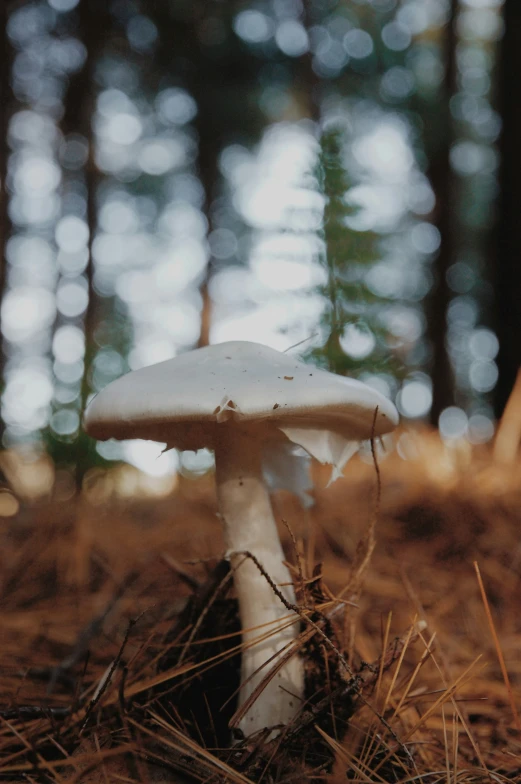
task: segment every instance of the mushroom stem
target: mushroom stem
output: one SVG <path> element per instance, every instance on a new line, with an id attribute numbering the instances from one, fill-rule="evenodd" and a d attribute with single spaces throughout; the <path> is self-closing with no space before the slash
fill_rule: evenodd
<path id="1" fill-rule="evenodd" d="M 298 615 L 291 624 L 291 613 L 276 594 L 253 560 L 241 554 L 247 551 L 255 556 L 288 602 L 295 604 L 295 595 L 289 571 L 283 562 L 284 557 L 268 493 L 263 480 L 261 464 L 261 444 L 234 428 L 226 427 L 215 449 L 217 491 L 234 578 L 245 647 L 242 654 L 241 689 L 238 706 L 242 706 L 277 662 L 277 656 L 265 667 L 266 662 L 298 637 Z M 239 727 L 246 736 L 266 727 L 289 723 L 295 716 L 300 706 L 304 688 L 303 661 L 295 654 L 268 683 L 240 722 Z M 257 643 L 253 641 L 269 634 L 268 638 Z"/>

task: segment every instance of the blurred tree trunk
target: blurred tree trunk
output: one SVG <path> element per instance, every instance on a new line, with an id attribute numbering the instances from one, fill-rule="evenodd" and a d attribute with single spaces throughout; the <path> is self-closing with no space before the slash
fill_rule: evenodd
<path id="1" fill-rule="evenodd" d="M 203 88 L 199 93 L 194 90 L 194 96 L 198 106 L 198 114 L 196 120 L 196 127 L 199 139 L 198 162 L 198 174 L 205 193 L 203 211 L 207 221 L 207 235 L 209 236 L 213 229 L 212 214 L 212 203 L 215 197 L 219 173 L 218 166 L 218 159 L 221 148 L 212 131 L 212 118 L 208 111 L 204 99 L 205 91 Z M 209 286 L 214 270 L 214 264 L 211 254 L 207 263 L 206 273 L 200 288 L 202 302 L 200 335 L 197 344 L 198 348 L 210 345 L 210 331 L 212 319 L 212 303 L 209 291 Z"/>
<path id="2" fill-rule="evenodd" d="M 245 144 L 257 139 L 264 120 L 257 98 L 258 75 L 262 61 L 257 54 L 250 53 L 239 37 L 232 32 L 232 20 L 243 4 L 241 0 L 225 3 L 210 3 L 206 0 L 192 0 L 184 3 L 154 2 L 146 4 L 146 10 L 161 33 L 151 63 L 150 73 L 156 80 L 158 74 L 162 85 L 179 84 L 189 91 L 197 104 L 198 112 L 193 124 L 198 132 L 199 152 L 197 166 L 199 178 L 205 193 L 202 209 L 208 221 L 208 235 L 215 227 L 211 207 L 218 193 L 220 177 L 218 162 L 220 153 L 227 144 L 235 142 Z M 205 277 L 200 287 L 203 300 L 198 346 L 208 345 L 212 317 L 212 306 L 209 290 L 210 281 L 216 270 L 215 260 L 210 257 Z"/>
<path id="3" fill-rule="evenodd" d="M 214 132 L 215 116 L 215 101 L 205 79 L 196 79 L 191 86 L 199 109 L 195 124 L 199 138 L 199 152 L 198 165 L 199 177 L 205 192 L 204 212 L 208 222 L 208 235 L 213 229 L 211 209 L 212 202 L 215 197 L 219 176 L 218 159 L 226 141 L 217 137 Z M 293 76 L 293 86 L 302 115 L 308 117 L 318 124 L 320 119 L 319 98 L 319 80 L 312 67 L 312 54 L 308 53 L 297 59 Z M 205 277 L 200 289 L 203 302 L 201 316 L 201 329 L 197 347 L 209 345 L 212 314 L 212 304 L 208 286 L 215 269 L 215 263 L 210 256 Z M 307 30 L 312 26 L 312 0 L 305 0 L 303 11 L 303 22 Z"/>
<path id="4" fill-rule="evenodd" d="M 307 53 L 298 58 L 296 65 L 297 69 L 296 78 L 296 89 L 301 95 L 301 102 L 304 108 L 304 112 L 318 126 L 320 122 L 320 97 L 321 81 L 313 69 L 313 55 L 310 49 Z M 314 4 L 313 0 L 304 0 L 303 5 L 302 22 L 308 34 L 313 25 L 321 20 L 315 19 L 314 12 Z M 317 134 L 319 130 L 317 126 Z"/>
<path id="5" fill-rule="evenodd" d="M 103 0 L 81 2 L 79 6 L 78 35 L 86 48 L 87 54 L 83 67 L 71 78 L 64 101 L 65 110 L 61 125 L 64 135 L 77 132 L 86 140 L 88 147 L 88 155 L 84 170 L 86 193 L 86 219 L 89 231 L 88 250 L 88 263 L 85 271 L 88 287 L 88 303 L 84 316 L 85 354 L 84 367 L 80 394 L 79 413 L 82 418 L 90 391 L 89 376 L 95 352 L 94 331 L 97 322 L 98 298 L 93 285 L 94 269 L 92 253 L 92 247 L 97 220 L 96 201 L 97 171 L 94 156 L 94 142 L 92 124 L 92 117 L 94 109 L 94 69 L 96 60 L 103 43 L 103 31 L 108 23 Z M 81 490 L 83 478 L 91 463 L 91 443 L 81 431 L 76 444 L 76 489 Z"/>
<path id="6" fill-rule="evenodd" d="M 447 270 L 455 260 L 455 247 L 454 224 L 456 211 L 454 201 L 453 177 L 450 164 L 450 148 L 453 140 L 452 123 L 449 102 L 454 93 L 456 72 L 455 53 L 457 40 L 455 28 L 459 0 L 451 0 L 450 13 L 445 32 L 445 76 L 436 110 L 442 113 L 440 125 L 443 135 L 439 140 L 431 155 L 427 174 L 434 192 L 436 201 L 433 218 L 441 236 L 440 248 L 433 268 L 434 276 L 433 287 L 426 300 L 427 336 L 432 352 L 431 371 L 433 387 L 433 401 L 430 415 L 432 424 L 437 426 L 440 414 L 447 407 L 454 404 L 454 376 L 446 345 L 447 329 L 447 312 L 451 297 L 451 293 L 447 281 Z"/>
<path id="7" fill-rule="evenodd" d="M 8 135 L 9 118 L 12 105 L 12 98 L 10 82 L 11 71 L 10 54 L 11 48 L 7 33 L 8 11 L 8 2 L 3 2 L 0 9 L 0 20 L 2 40 L 0 51 L 0 185 L 1 189 L 0 194 L 0 304 L 3 297 L 6 284 L 6 270 L 7 266 L 6 253 L 7 244 L 12 228 L 8 210 L 9 196 L 7 186 L 7 170 L 9 154 Z M 3 335 L 0 331 L 0 390 L 3 394 L 5 383 L 5 360 Z M 5 429 L 5 423 L 0 415 L 0 444 L 1 444 Z"/>
<path id="8" fill-rule="evenodd" d="M 500 150 L 501 154 L 499 212 L 497 228 L 497 261 L 495 265 L 495 323 L 500 345 L 498 359 L 499 377 L 494 396 L 495 416 L 501 416 L 521 365 L 521 124 L 521 104 L 518 94 L 517 82 L 521 69 L 521 2 L 517 0 L 505 0 L 503 12 L 504 24 L 504 35 L 502 39 L 499 66 L 499 100 L 502 119 L 502 132 L 500 138 Z"/>

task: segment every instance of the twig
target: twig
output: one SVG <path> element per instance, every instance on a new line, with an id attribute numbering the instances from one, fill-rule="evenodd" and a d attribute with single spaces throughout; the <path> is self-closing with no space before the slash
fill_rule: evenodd
<path id="1" fill-rule="evenodd" d="M 123 717 L 126 712 L 125 693 L 125 689 L 126 681 L 128 674 L 128 667 L 124 666 L 122 669 L 122 673 L 118 691 L 118 699 L 120 710 Z"/>
<path id="2" fill-rule="evenodd" d="M 318 330 L 307 337 L 292 345 L 291 345 L 285 349 L 282 353 L 286 353 L 292 350 L 313 339 L 319 335 L 319 334 Z"/>
<path id="3" fill-rule="evenodd" d="M 351 685 L 354 681 L 353 689 L 361 701 L 371 710 L 381 723 L 387 730 L 395 742 L 403 751 L 407 757 L 412 767 L 414 767 L 414 761 L 410 752 L 407 748 L 400 740 L 385 718 L 368 702 L 356 685 L 356 682 L 359 676 L 354 674 L 347 661 L 336 645 L 331 640 L 313 620 L 299 607 L 287 601 L 275 584 L 270 576 L 254 555 L 248 551 L 240 551 L 234 554 L 241 554 L 251 559 L 265 578 L 272 589 L 288 610 L 295 612 L 305 623 L 314 629 L 334 653 L 350 677 Z M 247 707 L 252 703 L 248 702 L 242 706 L 245 713 Z M 257 688 L 253 694 L 257 694 L 258 689 L 263 685 L 263 681 Z M 271 672 L 267 674 L 267 679 L 271 679 Z M 237 712 L 232 720 L 236 720 Z M 294 654 L 291 650 L 288 656 Z"/>
<path id="4" fill-rule="evenodd" d="M 344 656 L 331 640 L 309 616 L 297 605 L 290 602 L 284 597 L 262 565 L 254 555 L 248 551 L 238 551 L 235 555 L 243 555 L 251 559 L 264 577 L 275 594 L 289 611 L 297 614 L 305 623 L 313 628 L 322 638 L 326 644 L 335 654 L 350 677 L 355 676 Z"/>
<path id="5" fill-rule="evenodd" d="M 305 582 L 302 567 L 302 563 L 299 551 L 298 550 L 297 541 L 288 521 L 283 518 L 281 518 L 283 524 L 287 530 L 292 541 L 298 573 L 300 587 L 302 595 L 306 608 L 308 607 L 308 600 L 305 588 Z"/>
<path id="6" fill-rule="evenodd" d="M 15 719 L 26 720 L 31 720 L 41 718 L 56 718 L 61 719 L 65 718 L 71 714 L 71 707 L 30 706 L 19 706 L 0 710 L 0 717 L 7 720 Z"/>
<path id="7" fill-rule="evenodd" d="M 230 581 L 232 576 L 232 572 L 231 570 L 226 573 L 215 587 L 211 594 L 207 598 L 205 603 L 181 651 L 176 665 L 181 665 L 183 662 L 189 650 L 189 648 L 208 613 L 216 600 L 223 592 L 225 588 Z"/>
<path id="8" fill-rule="evenodd" d="M 370 561 L 376 542 L 375 535 L 376 523 L 379 517 L 381 502 L 381 475 L 376 452 L 375 443 L 375 430 L 377 417 L 379 409 L 377 405 L 374 412 L 372 427 L 372 433 L 370 441 L 371 451 L 376 477 L 376 484 L 374 504 L 373 510 L 371 515 L 368 528 L 365 535 L 360 541 L 357 547 L 355 558 L 350 579 L 347 584 L 338 594 L 338 598 L 344 596 L 347 592 L 351 592 L 352 598 L 356 598 L 360 592 L 362 580 L 364 574 Z"/>
<path id="9" fill-rule="evenodd" d="M 70 654 L 61 661 L 58 665 L 53 668 L 47 689 L 47 694 L 51 694 L 56 686 L 56 683 L 86 655 L 90 644 L 93 639 L 98 636 L 106 619 L 123 595 L 125 591 L 131 583 L 136 578 L 136 573 L 130 573 L 124 581 L 117 588 L 115 592 L 102 611 L 89 622 L 85 628 L 80 631 L 73 649 Z"/>
<path id="10" fill-rule="evenodd" d="M 110 684 L 113 676 L 120 662 L 131 632 L 137 620 L 131 619 L 129 621 L 127 629 L 119 650 L 107 674 L 100 683 L 93 697 L 86 710 L 85 716 L 81 725 L 78 735 L 82 735 L 92 712 L 99 702 L 101 698 Z"/>

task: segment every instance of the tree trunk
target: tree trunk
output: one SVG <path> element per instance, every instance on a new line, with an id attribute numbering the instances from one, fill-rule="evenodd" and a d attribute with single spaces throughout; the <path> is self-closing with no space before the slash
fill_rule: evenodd
<path id="1" fill-rule="evenodd" d="M 212 119 L 215 109 L 213 96 L 208 96 L 207 86 L 199 79 L 195 78 L 192 86 L 193 94 L 198 106 L 198 112 L 195 122 L 199 145 L 197 166 L 199 178 L 204 190 L 205 195 L 203 211 L 207 221 L 207 232 L 209 236 L 213 230 L 212 211 L 212 203 L 216 196 L 216 192 L 219 176 L 218 159 L 224 143 L 214 132 Z M 209 345 L 212 316 L 212 303 L 209 291 L 209 284 L 214 272 L 214 260 L 210 254 L 207 265 L 206 274 L 200 289 L 202 299 L 201 326 L 199 339 L 197 344 L 198 348 Z"/>
<path id="2" fill-rule="evenodd" d="M 198 104 L 199 109 L 196 123 L 199 139 L 198 172 L 200 181 L 203 186 L 205 194 L 203 209 L 207 222 L 208 227 L 207 231 L 209 236 L 213 228 L 211 209 L 218 179 L 218 158 L 221 146 L 216 144 L 211 132 L 212 128 L 211 118 L 207 116 L 202 96 L 194 92 L 194 96 Z M 200 287 L 200 291 L 202 298 L 201 323 L 200 334 L 197 344 L 198 348 L 210 345 L 210 333 L 212 318 L 212 303 L 209 291 L 209 284 L 214 271 L 214 263 L 211 255 L 207 264 L 205 277 Z"/>
<path id="3" fill-rule="evenodd" d="M 502 132 L 500 138 L 500 184 L 499 215 L 497 229 L 497 261 L 495 265 L 495 324 L 500 345 L 498 357 L 499 378 L 494 395 L 495 416 L 500 417 L 514 384 L 518 370 L 521 366 L 521 309 L 520 305 L 521 285 L 521 143 L 521 106 L 516 87 L 518 75 L 521 71 L 521 3 L 517 0 L 505 0 L 503 12 L 504 18 L 504 35 L 502 40 L 499 64 L 499 100 L 502 119 Z"/>
<path id="4" fill-rule="evenodd" d="M 88 304 L 84 315 L 85 359 L 80 394 L 79 415 L 83 416 L 90 390 L 89 375 L 95 352 L 93 333 L 97 320 L 98 299 L 93 284 L 94 270 L 92 252 L 92 247 L 97 220 L 96 203 L 97 172 L 94 156 L 94 142 L 92 124 L 92 117 L 94 106 L 94 83 L 93 72 L 97 56 L 103 45 L 103 35 L 100 31 L 103 27 L 104 9 L 102 3 L 82 2 L 79 8 L 79 36 L 87 49 L 87 56 L 82 69 L 71 79 L 64 103 L 65 111 L 61 124 L 62 131 L 66 134 L 74 132 L 81 134 L 86 140 L 88 145 L 88 156 L 84 170 L 86 190 L 86 218 L 89 231 L 88 250 L 88 264 L 85 272 L 88 286 Z M 81 489 L 83 478 L 90 465 L 90 442 L 80 433 L 76 446 L 76 481 L 77 491 Z"/>
<path id="5" fill-rule="evenodd" d="M 7 33 L 8 11 L 8 3 L 1 4 L 0 13 L 0 22 L 2 33 L 2 45 L 0 51 L 0 185 L 1 189 L 0 194 L 0 303 L 3 296 L 6 283 L 6 270 L 7 266 L 6 255 L 7 242 L 12 230 L 8 209 L 9 196 L 7 188 L 7 167 L 9 155 L 8 137 L 8 129 L 12 100 L 10 81 L 11 71 L 10 55 L 11 49 Z M 2 333 L 0 331 L 0 388 L 3 393 L 5 383 L 5 359 Z M 5 431 L 5 423 L 0 416 L 0 445 Z"/>
<path id="6" fill-rule="evenodd" d="M 437 426 L 440 414 L 447 407 L 454 404 L 454 375 L 446 347 L 447 325 L 447 312 L 451 297 L 446 275 L 448 269 L 455 260 L 454 233 L 454 218 L 456 210 L 454 199 L 453 177 L 450 164 L 450 149 L 453 135 L 449 101 L 454 92 L 456 66 L 455 61 L 456 34 L 455 26 L 459 0 L 451 0 L 451 10 L 445 33 L 445 76 L 441 97 L 436 110 L 443 112 L 442 121 L 443 137 L 431 157 L 428 174 L 435 196 L 434 222 L 441 235 L 441 243 L 434 267 L 434 285 L 425 303 L 427 319 L 427 337 L 432 351 L 431 372 L 433 388 L 433 401 L 430 415 L 432 424 Z"/>

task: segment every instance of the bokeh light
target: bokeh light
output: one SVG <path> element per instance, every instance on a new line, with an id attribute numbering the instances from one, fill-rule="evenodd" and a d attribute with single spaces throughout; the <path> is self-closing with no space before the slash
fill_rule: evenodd
<path id="1" fill-rule="evenodd" d="M 320 178 L 320 133 L 335 126 L 343 132 L 342 164 L 350 180 L 345 195 L 351 244 L 344 254 L 350 266 L 341 283 L 347 299 L 338 341 L 354 373 L 395 398 L 405 419 L 427 419 L 433 403 L 431 333 L 424 305 L 437 286 L 437 262 L 442 244 L 437 215 L 442 207 L 431 170 L 441 104 L 449 106 L 451 127 L 449 158 L 455 197 L 453 216 L 459 240 L 445 275 L 449 293 L 446 344 L 456 383 L 455 405 L 444 410 L 439 424 L 446 439 L 464 436 L 477 445 L 490 439 L 493 420 L 487 406 L 498 381 L 499 341 L 490 324 L 487 244 L 498 185 L 500 118 L 494 106 L 495 46 L 502 33 L 501 0 L 461 0 L 455 19 L 454 88 L 449 101 L 444 93 L 444 43 L 449 17 L 449 3 L 377 0 L 341 5 L 282 0 L 267 4 L 245 2 L 228 14 L 204 8 L 193 30 L 195 50 L 161 60 L 161 79 L 146 76 L 165 55 L 165 32 L 153 7 L 116 3 L 106 6 L 106 47 L 95 55 L 94 78 L 82 106 L 92 105 L 91 121 L 72 101 L 86 70 L 87 54 L 77 0 L 42 0 L 11 9 L 6 30 L 12 50 L 12 109 L 9 123 L 7 180 L 10 233 L 6 248 L 6 287 L 1 308 L 5 361 L 5 442 L 41 438 L 44 427 L 71 443 L 78 435 L 85 382 L 95 391 L 125 371 L 166 359 L 198 344 L 202 318 L 208 316 L 210 340 L 249 339 L 283 349 L 304 340 L 303 354 L 324 342 L 328 279 L 325 217 L 327 205 Z M 136 465 L 149 459 L 134 444 L 116 453 Z M 375 367 L 384 352 L 399 364 L 394 369 Z M 170 457 L 159 464 L 175 469 L 191 459 Z M 219 76 L 222 62 L 234 76 L 233 86 Z M 194 77 L 199 66 L 206 78 Z"/>

